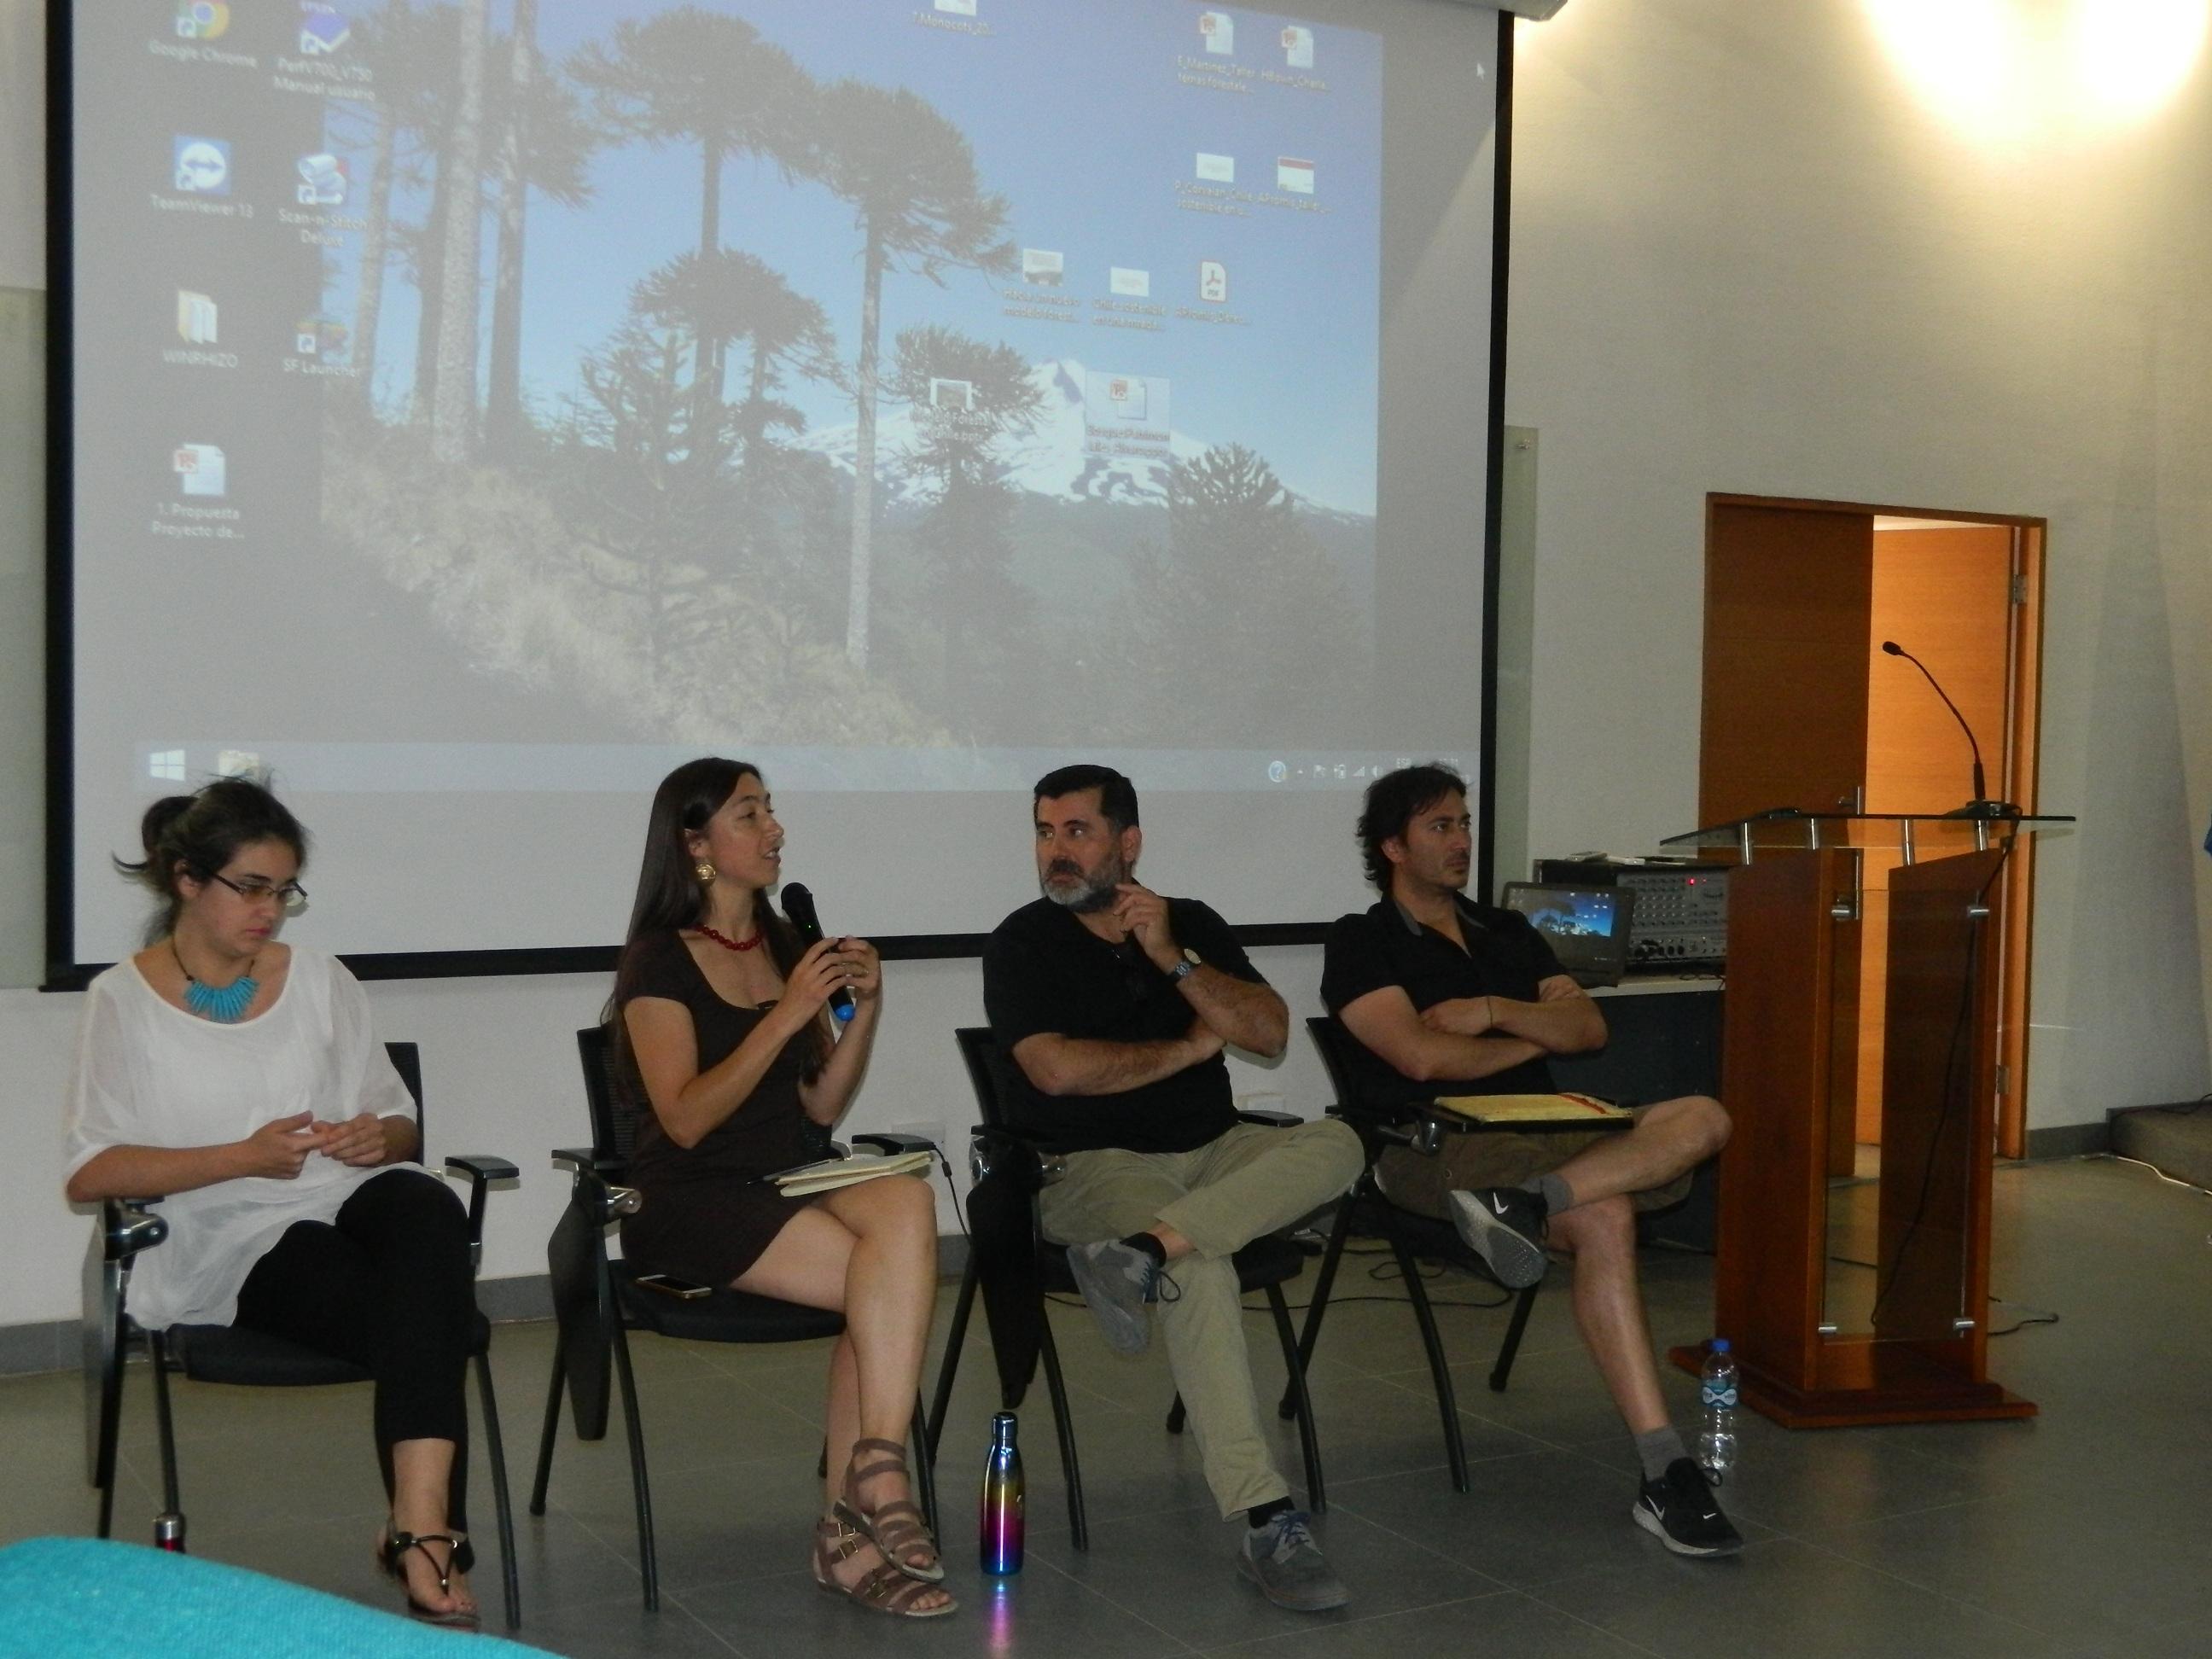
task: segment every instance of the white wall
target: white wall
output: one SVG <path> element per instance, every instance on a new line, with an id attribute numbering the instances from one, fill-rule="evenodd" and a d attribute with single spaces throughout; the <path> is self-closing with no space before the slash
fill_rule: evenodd
<path id="1" fill-rule="evenodd" d="M 1530 845 L 1637 848 L 1691 824 L 1696 810 L 1705 493 L 1719 490 L 2048 516 L 2050 524 L 2040 805 L 2084 821 L 2041 848 L 2033 985 L 2030 1128 L 2097 1121 L 2109 1107 L 2192 1097 L 2207 1089 L 2212 866 L 2200 849 L 2212 800 L 2212 79 L 2203 62 L 2162 109 L 2116 125 L 2075 119 L 2058 69 L 2013 93 L 2009 120 L 1964 128 L 1921 99 L 1876 38 L 1869 4 L 1711 4 L 1709 0 L 1576 0 L 1554 21 L 1518 26 L 1508 421 L 1541 431 Z M 2010 38 L 2037 38 L 2067 5 L 1999 0 Z M 1956 64 L 1955 113 L 1996 52 Z"/>

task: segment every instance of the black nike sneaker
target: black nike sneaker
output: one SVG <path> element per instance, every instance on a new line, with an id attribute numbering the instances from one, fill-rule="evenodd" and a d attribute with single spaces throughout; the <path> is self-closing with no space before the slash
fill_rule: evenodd
<path id="1" fill-rule="evenodd" d="M 1741 1536 L 1719 1510 L 1705 1475 L 1692 1458 L 1683 1456 L 1672 1461 L 1660 1477 L 1643 1482 L 1632 1514 L 1638 1524 L 1660 1539 L 1670 1552 L 1688 1556 L 1708 1557 L 1734 1553 L 1744 1547 Z"/>

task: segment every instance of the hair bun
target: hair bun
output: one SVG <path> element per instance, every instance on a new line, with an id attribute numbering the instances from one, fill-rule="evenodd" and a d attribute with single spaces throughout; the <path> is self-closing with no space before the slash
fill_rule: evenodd
<path id="1" fill-rule="evenodd" d="M 173 795 L 158 799 L 148 808 L 142 820 L 142 846 L 150 860 L 155 856 L 165 835 L 194 805 L 196 798 L 191 795 Z"/>

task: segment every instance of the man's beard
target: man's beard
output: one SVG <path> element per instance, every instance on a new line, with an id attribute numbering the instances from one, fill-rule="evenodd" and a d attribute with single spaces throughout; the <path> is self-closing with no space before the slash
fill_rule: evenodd
<path id="1" fill-rule="evenodd" d="M 1094 876 L 1085 879 L 1078 867 L 1068 860 L 1054 860 L 1040 876 L 1040 890 L 1047 899 L 1078 915 L 1100 912 L 1114 903 L 1118 885 L 1128 878 L 1127 868 L 1116 853 Z M 1055 886 L 1049 878 L 1057 874 L 1074 878 L 1075 884 Z"/>

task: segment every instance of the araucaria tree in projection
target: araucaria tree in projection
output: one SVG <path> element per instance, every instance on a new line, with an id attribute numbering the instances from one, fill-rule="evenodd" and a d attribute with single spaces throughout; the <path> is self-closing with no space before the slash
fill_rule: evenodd
<path id="1" fill-rule="evenodd" d="M 684 377 L 684 340 L 677 330 L 652 328 L 633 319 L 603 350 L 586 357 L 580 366 L 583 392 L 557 455 L 564 513 L 583 553 L 585 571 L 602 589 L 635 601 L 650 677 L 657 690 L 682 655 L 726 634 L 735 587 L 730 572 L 703 563 L 700 550 L 714 545 L 714 526 L 728 510 L 730 442 L 726 423 L 695 424 L 696 404 Z"/>
<path id="2" fill-rule="evenodd" d="M 1129 740 L 1177 711 L 1156 701 L 1170 698 L 1186 720 L 1194 707 L 1204 708 L 1206 728 L 1226 744 L 1281 744 L 1338 717 L 1358 684 L 1357 650 L 1313 653 L 1315 617 L 1351 615 L 1346 586 L 1300 518 L 1297 501 L 1265 460 L 1243 445 L 1218 445 L 1169 468 L 1167 538 L 1140 552 L 1133 567 L 1126 641 L 1129 684 L 1139 688 Z"/>
<path id="3" fill-rule="evenodd" d="M 836 195 L 850 204 L 861 243 L 863 296 L 855 378 L 856 444 L 847 626 L 847 656 L 863 672 L 868 667 L 882 286 L 886 270 L 907 270 L 942 285 L 947 269 L 964 267 L 1008 276 L 1018 267 L 1016 248 L 1003 236 L 1007 204 L 1003 198 L 980 188 L 972 148 L 961 131 L 916 94 L 848 79 L 825 88 L 816 102 L 813 125 L 819 145 L 809 168 Z"/>
<path id="4" fill-rule="evenodd" d="M 767 42 L 744 20 L 684 5 L 643 21 L 627 19 L 617 25 L 611 44 L 589 43 L 570 58 L 568 74 L 592 94 L 613 133 L 653 145 L 696 144 L 702 155 L 700 255 L 709 258 L 721 250 L 721 176 L 726 157 L 745 153 L 775 161 L 788 175 L 806 150 L 814 82 L 782 50 Z M 719 371 L 698 376 L 707 386 L 720 387 Z"/>
<path id="5" fill-rule="evenodd" d="M 1025 715 L 1006 688 L 1035 684 L 1043 649 L 1036 630 L 1037 599 L 1012 574 L 1016 493 L 1006 483 L 998 446 L 1034 430 L 1044 400 L 1026 357 L 1012 346 L 990 344 L 942 325 L 905 330 L 896 339 L 887 392 L 912 409 L 915 444 L 900 461 L 908 472 L 933 481 L 938 495 L 915 538 L 929 564 L 928 600 L 943 650 L 944 718 L 974 741 L 1006 740 Z"/>
<path id="6" fill-rule="evenodd" d="M 459 9 L 460 39 L 457 66 L 459 92 L 452 133 L 441 162 L 441 173 L 452 173 L 452 187 L 446 191 L 440 282 L 441 298 L 436 348 L 438 384 L 432 406 L 432 451 L 438 459 L 456 465 L 472 459 L 477 434 L 477 372 L 481 193 L 488 0 L 463 0 Z"/>

